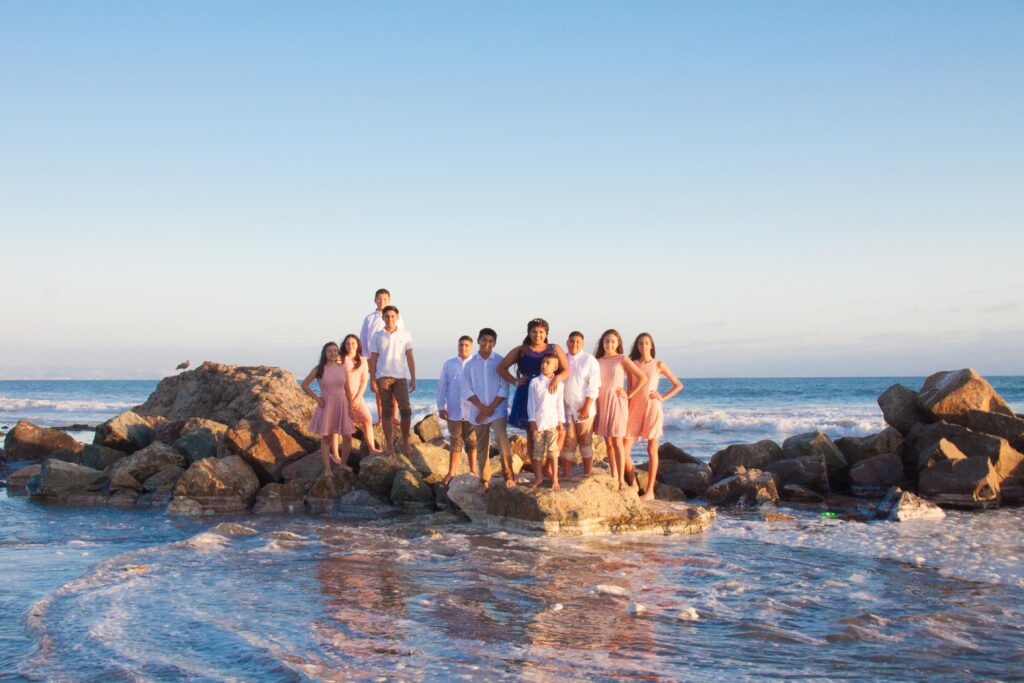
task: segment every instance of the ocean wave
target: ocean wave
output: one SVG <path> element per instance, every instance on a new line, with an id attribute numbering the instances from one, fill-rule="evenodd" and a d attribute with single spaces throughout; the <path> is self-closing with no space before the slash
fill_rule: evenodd
<path id="1" fill-rule="evenodd" d="M 115 411 L 119 412 L 132 407 L 137 404 L 131 402 L 119 401 L 85 400 L 59 400 L 24 398 L 0 396 L 0 412 L 7 412 L 46 409 L 61 412 L 94 412 Z"/>
<path id="2" fill-rule="evenodd" d="M 831 435 L 848 436 L 859 436 L 878 432 L 885 428 L 884 419 L 875 411 L 859 410 L 839 411 L 835 409 L 812 408 L 796 411 L 791 409 L 781 410 L 759 409 L 709 409 L 671 408 L 666 410 L 665 421 L 666 427 L 684 430 L 701 430 L 720 433 L 740 432 L 785 435 L 791 435 L 820 429 Z"/>

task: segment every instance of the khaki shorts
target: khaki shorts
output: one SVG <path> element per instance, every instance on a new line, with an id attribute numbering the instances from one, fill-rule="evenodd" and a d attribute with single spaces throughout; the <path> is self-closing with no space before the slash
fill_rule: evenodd
<path id="1" fill-rule="evenodd" d="M 556 427 L 548 430 L 539 431 L 534 434 L 534 451 L 532 456 L 533 462 L 542 462 L 546 459 L 555 460 L 558 456 L 558 431 Z"/>
<path id="2" fill-rule="evenodd" d="M 401 418 L 411 417 L 411 409 L 409 395 L 408 381 L 404 378 L 381 377 L 377 379 L 381 404 L 382 417 L 386 423 L 392 421 L 394 408 L 393 401 L 397 401 Z"/>
<path id="3" fill-rule="evenodd" d="M 585 421 L 579 422 L 571 420 L 566 424 L 566 432 L 561 454 L 563 459 L 574 460 L 578 444 L 582 458 L 588 459 L 593 457 L 593 416 Z"/>
<path id="4" fill-rule="evenodd" d="M 457 453 L 463 449 L 463 444 L 465 444 L 465 451 L 471 456 L 475 453 L 477 444 L 476 435 L 476 431 L 473 426 L 469 421 L 461 420 L 447 420 L 450 444 L 450 450 Z"/>

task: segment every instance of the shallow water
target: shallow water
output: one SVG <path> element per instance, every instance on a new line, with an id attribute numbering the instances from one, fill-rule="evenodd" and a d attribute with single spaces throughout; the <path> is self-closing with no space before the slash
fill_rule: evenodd
<path id="1" fill-rule="evenodd" d="M 466 524 L 432 527 L 428 516 L 405 516 L 361 498 L 329 518 L 237 516 L 196 520 L 171 517 L 157 511 L 72 510 L 45 506 L 0 494 L 0 551 L 5 579 L 0 588 L 0 610 L 15 617 L 0 621 L 0 672 L 30 679 L 194 680 L 503 679 L 693 679 L 716 675 L 738 678 L 1009 678 L 1024 669 L 1024 581 L 1020 510 L 956 514 L 934 524 L 859 524 L 822 519 L 817 511 L 795 511 L 796 521 L 771 524 L 740 516 L 721 515 L 710 532 L 698 536 L 554 538 L 515 535 Z"/>

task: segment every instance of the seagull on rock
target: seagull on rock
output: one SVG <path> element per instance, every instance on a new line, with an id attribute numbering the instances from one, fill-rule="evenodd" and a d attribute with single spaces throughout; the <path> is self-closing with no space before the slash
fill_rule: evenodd
<path id="1" fill-rule="evenodd" d="M 176 366 L 175 370 L 183 370 L 187 369 L 190 365 L 190 361 L 189 360 L 185 360 Z"/>

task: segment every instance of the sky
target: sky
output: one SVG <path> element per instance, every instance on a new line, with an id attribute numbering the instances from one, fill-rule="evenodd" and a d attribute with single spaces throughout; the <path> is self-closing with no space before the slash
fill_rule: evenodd
<path id="1" fill-rule="evenodd" d="M 0 378 L 158 378 L 183 360 L 276 365 L 305 375 L 324 342 L 357 331 L 378 287 L 388 287 L 413 337 L 420 377 L 435 377 L 460 336 L 493 326 L 501 353 L 522 340 L 528 319 L 545 317 L 557 342 L 579 328 L 591 347 L 605 328 L 653 334 L 659 355 L 682 377 L 911 375 L 970 365 L 984 374 L 1024 374 L 1024 39 L 1023 2 L 347 2 L 63 2 L 0 0 Z"/>

